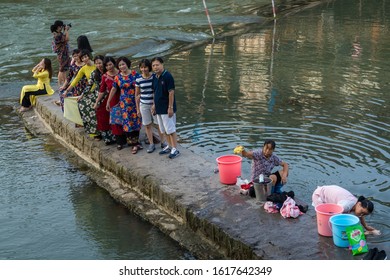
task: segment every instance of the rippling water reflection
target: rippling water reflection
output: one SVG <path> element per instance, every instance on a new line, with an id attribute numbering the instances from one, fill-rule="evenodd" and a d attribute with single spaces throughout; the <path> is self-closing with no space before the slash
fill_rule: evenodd
<path id="1" fill-rule="evenodd" d="M 178 131 L 182 145 L 214 162 L 218 156 L 230 153 L 237 144 L 243 144 L 249 149 L 260 147 L 266 138 L 274 138 L 277 144 L 276 153 L 291 165 L 289 181 L 285 188 L 294 190 L 298 196 L 309 202 L 315 186 L 325 184 L 338 184 L 347 188 L 357 195 L 365 195 L 375 201 L 375 213 L 368 218 L 368 222 L 381 230 L 384 235 L 370 240 L 390 252 L 390 182 L 389 149 L 390 139 L 389 110 L 390 88 L 389 63 L 390 43 L 389 39 L 390 3 L 381 0 L 371 1 L 328 1 L 322 5 L 285 18 L 278 19 L 275 24 L 261 25 L 254 18 L 257 1 L 230 1 L 224 7 L 216 1 L 208 1 L 213 21 L 222 24 L 215 27 L 217 33 L 246 24 L 250 30 L 244 34 L 226 38 L 166 57 L 166 67 L 175 77 L 178 102 Z M 53 17 L 65 18 L 74 24 L 73 34 L 87 33 L 97 52 L 131 55 L 136 66 L 138 57 L 151 56 L 160 51 L 171 50 L 187 43 L 210 37 L 202 8 L 189 1 L 179 1 L 174 8 L 162 6 L 165 17 L 160 17 L 160 10 L 146 7 L 136 0 L 134 5 L 124 6 L 120 0 L 108 2 L 100 1 L 85 18 L 74 14 L 74 10 L 90 2 L 85 0 L 58 10 L 53 8 L 54 3 L 44 1 L 47 7 L 31 9 L 30 4 L 26 4 L 22 20 L 13 4 L 6 4 L 0 14 L 8 20 L 0 29 L 5 38 L 15 43 L 0 42 L 0 82 L 27 79 L 27 70 L 37 58 L 51 54 L 45 40 L 50 42 L 50 34 L 42 35 L 49 25 L 49 20 L 34 27 L 30 24 L 36 16 L 34 12 L 45 18 L 54 11 Z M 23 165 L 23 149 L 19 144 L 26 141 L 23 136 L 13 133 L 10 137 L 18 161 Z M 93 21 L 100 9 L 110 9 L 116 17 L 109 16 L 85 29 L 84 21 Z M 29 37 L 21 44 L 20 35 L 8 26 L 13 24 L 21 30 L 38 36 L 41 44 L 37 46 L 35 38 Z M 2 123 L 14 129 L 18 118 L 12 114 L 10 119 L 1 119 Z M 250 161 L 243 160 L 243 175 L 249 179 Z M 20 172 L 16 166 L 11 166 L 12 172 Z M 86 229 L 93 225 L 84 220 Z M 77 209 L 79 199 L 73 199 Z M 17 100 L 18 91 L 12 95 Z"/>
<path id="2" fill-rule="evenodd" d="M 250 33 L 216 42 L 172 57 L 169 61 L 169 69 L 175 74 L 180 86 L 177 95 L 179 99 L 179 131 L 182 144 L 212 160 L 221 155 L 231 153 L 236 144 L 242 144 L 250 149 L 261 147 L 265 139 L 272 138 L 277 141 L 276 153 L 292 166 L 287 189 L 292 189 L 307 201 L 311 201 L 311 194 L 317 185 L 336 184 L 346 187 L 355 194 L 370 197 L 375 201 L 376 213 L 367 219 L 385 233 L 375 241 L 390 244 L 390 219 L 388 215 L 390 203 L 389 159 L 390 131 L 388 107 L 390 86 L 388 57 L 390 45 L 388 40 L 390 16 L 375 9 L 375 4 L 365 2 L 359 11 L 350 2 L 336 1 L 330 6 L 323 6 L 280 20 L 266 28 L 257 29 L 253 27 Z M 244 177 L 250 178 L 250 161 L 244 159 L 243 165 Z M 373 14 L 355 15 L 370 9 Z"/>

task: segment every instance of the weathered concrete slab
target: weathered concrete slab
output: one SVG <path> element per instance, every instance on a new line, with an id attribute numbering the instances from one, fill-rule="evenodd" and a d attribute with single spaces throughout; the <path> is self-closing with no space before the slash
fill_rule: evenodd
<path id="1" fill-rule="evenodd" d="M 103 142 L 95 142 L 85 134 L 83 128 L 75 128 L 74 124 L 64 119 L 60 108 L 53 104 L 56 94 L 52 97 L 40 97 L 36 108 L 22 115 L 27 127 L 38 134 L 47 133 L 53 134 L 68 147 L 98 169 L 103 176 L 97 183 L 103 187 L 117 200 L 142 217 L 159 228 L 165 233 L 185 247 L 197 257 L 203 259 L 271 259 L 284 260 L 293 259 L 297 260 L 310 259 L 358 259 L 362 256 L 353 257 L 347 249 L 334 246 L 331 238 L 319 236 L 317 232 L 316 216 L 313 208 L 297 219 L 285 219 L 279 214 L 269 214 L 264 211 L 262 205 L 254 199 L 247 196 L 240 195 L 238 187 L 222 185 L 219 181 L 219 175 L 214 173 L 216 162 L 210 162 L 188 150 L 180 146 L 181 156 L 173 160 L 158 154 L 159 149 L 149 155 L 144 148 L 134 156 L 128 147 L 118 152 L 115 146 L 105 146 Z"/>

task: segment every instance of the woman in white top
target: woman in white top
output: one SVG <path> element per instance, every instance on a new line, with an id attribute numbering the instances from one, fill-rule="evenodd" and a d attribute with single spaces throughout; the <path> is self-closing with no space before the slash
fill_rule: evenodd
<path id="1" fill-rule="evenodd" d="M 374 209 L 374 204 L 363 196 L 357 198 L 351 193 L 347 190 L 339 186 L 335 185 L 318 186 L 312 196 L 312 203 L 314 207 L 320 204 L 331 203 L 341 205 L 344 209 L 343 213 L 350 213 L 354 214 L 359 218 L 362 225 L 366 230 L 370 232 L 375 231 L 378 233 L 378 231 L 372 227 L 367 225 L 365 221 L 364 216 L 372 213 Z"/>

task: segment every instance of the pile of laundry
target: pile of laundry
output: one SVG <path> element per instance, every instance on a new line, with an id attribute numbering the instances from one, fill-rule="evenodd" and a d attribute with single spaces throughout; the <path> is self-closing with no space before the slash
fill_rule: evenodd
<path id="1" fill-rule="evenodd" d="M 303 214 L 307 212 L 308 206 L 299 205 L 295 202 L 294 197 L 295 195 L 293 191 L 277 193 L 272 193 L 271 195 L 267 196 L 267 200 L 264 205 L 264 208 L 267 213 L 279 213 L 285 218 L 296 218 Z"/>
<path id="2" fill-rule="evenodd" d="M 369 251 L 363 258 L 363 260 L 387 260 L 387 255 L 385 251 L 384 250 L 380 250 L 376 247 L 374 248 L 369 250 Z"/>

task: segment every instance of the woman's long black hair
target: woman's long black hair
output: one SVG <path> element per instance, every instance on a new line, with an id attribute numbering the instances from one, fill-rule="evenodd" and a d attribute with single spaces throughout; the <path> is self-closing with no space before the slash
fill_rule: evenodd
<path id="1" fill-rule="evenodd" d="M 96 70 L 98 71 L 95 71 L 95 78 L 96 82 L 98 82 L 100 84 L 102 76 L 102 75 L 104 72 L 104 63 L 103 66 L 103 73 L 101 72 L 97 69 Z M 94 62 L 99 59 L 103 61 L 101 62 L 104 62 L 104 56 L 100 55 L 96 55 L 94 58 Z"/>
<path id="2" fill-rule="evenodd" d="M 93 51 L 93 49 L 92 49 L 88 39 L 87 36 L 83 35 L 80 35 L 77 39 L 77 43 L 78 49 L 87 49 L 91 54 Z"/>
<path id="3" fill-rule="evenodd" d="M 362 207 L 368 210 L 369 213 L 372 213 L 374 209 L 374 205 L 372 201 L 369 200 L 363 196 L 359 196 L 358 201 L 359 202 L 360 202 Z"/>
<path id="4" fill-rule="evenodd" d="M 50 59 L 48 58 L 44 58 L 45 70 L 47 70 L 49 73 L 49 79 L 53 78 L 52 77 L 53 70 L 52 69 L 52 63 Z"/>

